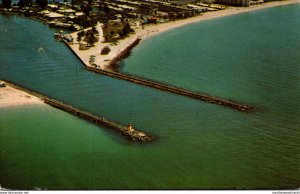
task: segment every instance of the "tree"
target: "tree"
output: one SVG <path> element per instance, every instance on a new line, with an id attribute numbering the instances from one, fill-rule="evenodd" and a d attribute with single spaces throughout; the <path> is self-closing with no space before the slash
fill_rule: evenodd
<path id="1" fill-rule="evenodd" d="M 90 45 L 90 46 L 94 46 L 92 45 L 97 41 L 95 36 L 92 34 L 91 34 L 86 37 L 87 39 L 87 43 L 91 44 Z"/>
<path id="2" fill-rule="evenodd" d="M 106 14 L 108 14 L 110 11 L 109 7 L 105 4 L 104 3 L 103 10 L 105 13 Z"/>
<path id="3" fill-rule="evenodd" d="M 77 41 L 80 42 L 82 38 L 85 34 L 85 32 L 83 31 L 81 31 L 77 33 Z"/>
<path id="4" fill-rule="evenodd" d="M 18 5 L 18 6 L 22 7 L 27 6 L 31 6 L 33 3 L 33 1 L 31 0 L 19 0 Z"/>
<path id="5" fill-rule="evenodd" d="M 102 55 L 106 55 L 112 50 L 107 46 L 106 46 L 102 49 L 101 54 Z"/>
<path id="6" fill-rule="evenodd" d="M 37 0 L 35 1 L 38 6 L 42 8 L 45 8 L 47 6 L 48 2 L 48 0 Z"/>
<path id="7" fill-rule="evenodd" d="M 83 16 L 80 16 L 74 19 L 74 23 L 79 25 L 83 27 L 83 28 L 87 28 L 92 26 L 95 21 L 93 20 L 89 17 L 85 15 L 81 15 Z"/>
<path id="8" fill-rule="evenodd" d="M 92 31 L 94 34 L 98 34 L 99 33 L 97 29 L 96 29 L 94 25 L 92 28 Z"/>
<path id="9" fill-rule="evenodd" d="M 82 38 L 82 37 L 78 35 L 77 38 L 77 42 L 80 42 Z"/>
<path id="10" fill-rule="evenodd" d="M 133 31 L 131 28 L 129 23 L 127 22 L 126 22 L 122 29 L 119 33 L 120 36 L 123 37 L 127 35 L 128 34 Z"/>
<path id="11" fill-rule="evenodd" d="M 71 0 L 71 4 L 73 9 L 76 3 L 76 1 L 75 0 Z"/>
<path id="12" fill-rule="evenodd" d="M 82 12 L 86 15 L 89 16 L 90 15 L 90 11 L 92 10 L 91 6 L 87 4 L 82 4 L 81 7 Z"/>
<path id="13" fill-rule="evenodd" d="M 2 7 L 7 8 L 11 7 L 11 0 L 2 0 L 1 8 Z"/>

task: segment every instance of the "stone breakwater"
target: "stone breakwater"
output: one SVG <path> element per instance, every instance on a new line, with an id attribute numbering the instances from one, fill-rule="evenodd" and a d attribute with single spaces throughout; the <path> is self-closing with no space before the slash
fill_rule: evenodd
<path id="1" fill-rule="evenodd" d="M 146 86 L 165 91 L 176 94 L 181 95 L 200 100 L 207 102 L 224 106 L 236 109 L 237 110 L 245 112 L 252 112 L 254 109 L 254 107 L 250 105 L 240 103 L 225 99 L 217 97 L 191 91 L 190 91 L 172 86 L 153 81 L 140 78 L 126 74 L 121 73 L 112 71 L 104 70 L 103 70 L 96 68 L 86 66 L 85 68 L 90 71 L 112 77 L 132 82 L 138 84 Z"/>
<path id="2" fill-rule="evenodd" d="M 139 142 L 150 142 L 152 141 L 157 138 L 153 135 L 142 131 L 138 129 L 136 129 L 130 124 L 127 126 L 121 125 L 115 122 L 109 120 L 103 117 L 97 116 L 87 112 L 81 110 L 54 99 L 52 99 L 46 96 L 30 90 L 23 87 L 7 81 L 5 81 L 6 84 L 11 87 L 25 92 L 29 94 L 37 97 L 44 101 L 45 103 L 50 105 L 56 108 L 63 110 L 79 117 L 87 120 L 96 124 L 112 129 L 117 132 L 121 134 L 127 138 L 132 141 Z"/>
<path id="3" fill-rule="evenodd" d="M 131 43 L 128 47 L 119 53 L 116 57 L 111 60 L 108 67 L 112 68 L 113 69 L 117 69 L 118 67 L 117 63 L 128 56 L 133 48 L 138 45 L 141 40 L 141 38 L 137 38 L 136 40 Z"/>

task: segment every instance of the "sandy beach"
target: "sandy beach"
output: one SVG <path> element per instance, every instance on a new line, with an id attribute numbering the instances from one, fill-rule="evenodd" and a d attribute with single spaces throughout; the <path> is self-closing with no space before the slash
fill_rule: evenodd
<path id="1" fill-rule="evenodd" d="M 89 63 L 90 56 L 93 55 L 95 56 L 95 63 L 93 63 L 97 65 L 97 68 L 108 69 L 111 61 L 115 58 L 123 51 L 131 45 L 136 39 L 140 38 L 142 41 L 157 34 L 161 33 L 180 27 L 190 24 L 207 20 L 228 16 L 257 10 L 272 7 L 300 3 L 300 0 L 288 0 L 284 1 L 277 1 L 255 5 L 251 5 L 250 7 L 227 7 L 227 9 L 218 11 L 207 12 L 202 15 L 177 21 L 160 24 L 147 25 L 144 29 L 140 28 L 134 28 L 135 33 L 124 39 L 118 41 L 116 45 L 109 43 L 104 43 L 103 34 L 101 26 L 103 24 L 99 24 L 95 27 L 99 32 L 99 41 L 92 47 L 87 50 L 79 50 L 79 45 L 75 41 L 74 44 L 69 44 L 70 47 L 78 56 L 84 62 L 86 66 L 95 67 Z M 109 54 L 105 55 L 100 54 L 101 50 L 107 45 L 111 50 Z M 76 39 L 77 37 L 77 32 L 70 34 Z"/>
<path id="2" fill-rule="evenodd" d="M 13 88 L 9 86 L 5 86 L 7 87 L 0 87 L 0 108 L 4 108 L 17 106 L 26 105 L 34 105 L 43 104 L 43 102 L 38 98 L 27 93 Z"/>

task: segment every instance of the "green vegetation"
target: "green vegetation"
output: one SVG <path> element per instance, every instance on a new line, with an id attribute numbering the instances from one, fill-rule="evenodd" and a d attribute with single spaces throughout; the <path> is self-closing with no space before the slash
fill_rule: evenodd
<path id="1" fill-rule="evenodd" d="M 104 38 L 106 42 L 115 42 L 119 39 L 121 39 L 127 36 L 128 36 L 129 33 L 134 32 L 133 28 L 132 30 L 128 22 L 111 22 L 106 24 L 105 24 L 102 29 L 103 29 Z"/>
<path id="2" fill-rule="evenodd" d="M 83 16 L 80 16 L 74 19 L 74 23 L 79 25 L 83 27 L 83 28 L 87 28 L 93 26 L 95 26 L 97 22 L 97 20 L 96 19 L 86 15 L 81 15 Z"/>
<path id="3" fill-rule="evenodd" d="M 6 8 L 10 8 L 11 6 L 11 0 L 2 0 L 2 2 L 1 7 Z"/>
<path id="4" fill-rule="evenodd" d="M 112 50 L 107 46 L 106 46 L 102 49 L 101 54 L 102 55 L 106 55 Z"/>
<path id="5" fill-rule="evenodd" d="M 129 23 L 127 21 L 119 32 L 120 37 L 122 38 L 128 35 L 129 33 L 134 32 L 131 28 Z"/>
<path id="6" fill-rule="evenodd" d="M 79 43 L 82 39 L 83 36 L 84 38 L 85 32 L 83 31 L 81 31 L 77 33 L 77 40 Z"/>
<path id="7" fill-rule="evenodd" d="M 38 6 L 44 9 L 47 5 L 48 4 L 48 0 L 37 0 L 35 1 Z"/>
<path id="8" fill-rule="evenodd" d="M 95 42 L 97 42 L 99 40 L 98 36 L 99 32 L 94 28 L 90 29 L 92 30 L 82 31 L 78 32 L 77 35 L 77 40 L 79 43 L 82 39 L 89 44 L 87 45 L 89 46 L 93 46 Z"/>
<path id="9" fill-rule="evenodd" d="M 33 2 L 32 0 L 19 0 L 19 1 L 17 5 L 21 7 L 30 6 L 34 3 Z"/>
<path id="10" fill-rule="evenodd" d="M 85 41 L 90 45 L 88 46 L 93 46 L 95 42 L 99 41 L 98 40 L 95 36 L 94 34 L 88 34 L 87 36 L 86 34 Z"/>

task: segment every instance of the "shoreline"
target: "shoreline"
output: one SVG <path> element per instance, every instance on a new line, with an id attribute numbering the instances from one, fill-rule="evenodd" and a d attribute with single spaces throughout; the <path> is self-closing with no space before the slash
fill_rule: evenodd
<path id="1" fill-rule="evenodd" d="M 148 32 L 150 30 L 151 30 L 149 34 L 145 34 L 141 37 L 143 41 L 151 37 L 171 30 L 191 24 L 214 19 L 245 13 L 259 10 L 274 7 L 287 5 L 300 3 L 300 0 L 285 0 L 281 1 L 274 1 L 261 4 L 253 5 L 252 5 L 248 7 L 236 7 L 228 6 L 226 9 L 217 11 L 207 12 L 202 15 L 197 16 L 185 19 L 167 23 L 158 25 L 149 26 Z"/>
<path id="2" fill-rule="evenodd" d="M 4 86 L 6 87 L 0 87 L 0 109 L 5 108 L 9 108 L 22 106 L 31 105 L 43 105 L 44 103 L 41 99 L 35 96 L 25 92 L 12 87 L 8 85 Z"/>
<path id="3" fill-rule="evenodd" d="M 197 16 L 189 18 L 161 24 L 155 24 L 143 27 L 145 29 L 139 28 L 134 28 L 135 32 L 134 34 L 130 34 L 130 36 L 125 38 L 118 41 L 116 46 L 111 43 L 104 42 L 103 34 L 102 27 L 101 29 L 102 24 L 97 24 L 96 28 L 99 32 L 99 41 L 95 43 L 95 45 L 87 50 L 79 50 L 79 42 L 71 44 L 67 43 L 69 47 L 82 61 L 87 67 L 91 67 L 104 70 L 109 70 L 113 69 L 112 67 L 116 66 L 118 62 L 128 55 L 131 51 L 136 45 L 132 46 L 138 39 L 142 42 L 153 36 L 187 25 L 209 20 L 253 11 L 274 7 L 300 3 L 300 0 L 285 0 L 283 1 L 275 1 L 256 5 L 252 5 L 248 7 L 228 7 L 224 10 L 215 11 L 211 12 L 207 12 L 202 15 Z M 112 50 L 106 55 L 101 55 L 100 52 L 106 45 Z M 95 60 L 94 65 L 90 64 L 89 61 L 91 55 L 95 55 Z M 77 37 L 77 32 L 71 33 L 72 37 Z M 120 55 L 125 57 L 121 58 L 120 59 Z"/>

